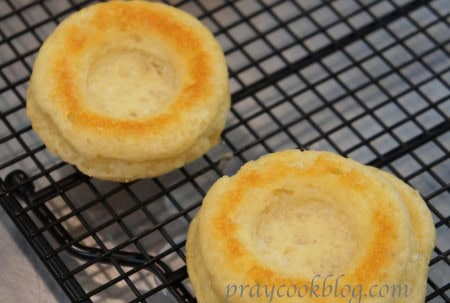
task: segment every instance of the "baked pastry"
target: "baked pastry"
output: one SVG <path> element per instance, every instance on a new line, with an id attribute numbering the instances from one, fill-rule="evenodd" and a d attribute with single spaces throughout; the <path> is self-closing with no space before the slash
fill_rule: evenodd
<path id="1" fill-rule="evenodd" d="M 214 37 L 205 26 L 195 18 L 184 12 L 168 5 L 139 1 L 114 1 L 90 6 L 72 15 L 62 22 L 43 44 L 35 62 L 27 95 L 27 112 L 35 130 L 49 149 L 66 161 L 75 165 L 85 174 L 108 180 L 129 181 L 139 178 L 156 176 L 177 168 L 201 156 L 218 141 L 224 126 L 230 103 L 227 68 L 223 52 Z"/>
<path id="2" fill-rule="evenodd" d="M 222 177 L 210 189 L 199 212 L 191 223 L 187 240 L 187 267 L 191 282 L 199 303 L 244 302 L 351 302 L 403 303 L 424 303 L 428 265 L 435 242 L 435 229 L 431 215 L 423 200 L 417 192 L 393 175 L 328 152 L 288 150 L 267 155 L 244 165 L 234 177 Z"/>

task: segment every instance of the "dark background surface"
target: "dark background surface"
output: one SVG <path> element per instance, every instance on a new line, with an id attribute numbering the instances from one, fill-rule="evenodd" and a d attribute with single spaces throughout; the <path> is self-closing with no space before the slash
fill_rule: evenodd
<path id="1" fill-rule="evenodd" d="M 0 292 L 11 302 L 29 302 L 30 297 L 47 302 L 68 301 L 57 283 L 77 302 L 193 302 L 185 267 L 184 243 L 189 222 L 198 210 L 203 196 L 214 181 L 224 174 L 232 174 L 244 163 L 268 152 L 297 147 L 333 151 L 392 172 L 419 190 L 431 209 L 438 233 L 437 244 L 430 267 L 427 302 L 449 302 L 450 292 L 449 252 L 450 248 L 450 90 L 450 41 L 449 20 L 450 2 L 446 0 L 419 1 L 403 0 L 370 1 L 364 0 L 306 1 L 176 1 L 170 2 L 195 15 L 212 30 L 222 45 L 228 59 L 233 104 L 221 142 L 205 156 L 183 168 L 157 178 L 122 184 L 87 178 L 47 151 L 31 128 L 25 113 L 25 93 L 34 58 L 41 43 L 65 17 L 93 1 L 57 0 L 1 0 L 0 5 L 0 177 L 0 201 L 5 211 L 1 210 L 0 240 L 2 248 L 3 270 L 0 274 Z M 5 215 L 10 216 L 23 235 Z"/>

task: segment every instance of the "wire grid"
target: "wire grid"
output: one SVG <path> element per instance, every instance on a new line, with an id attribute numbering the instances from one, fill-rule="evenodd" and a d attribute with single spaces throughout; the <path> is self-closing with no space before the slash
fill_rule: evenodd
<path id="1" fill-rule="evenodd" d="M 161 177 L 124 184 L 100 181 L 85 176 L 47 151 L 31 128 L 25 114 L 25 93 L 34 58 L 42 42 L 66 16 L 94 1 L 57 0 L 5 0 L 0 2 L 0 175 L 0 197 L 2 205 L 71 300 L 77 302 L 195 302 L 186 272 L 184 248 L 187 228 L 208 188 L 223 174 L 232 174 L 244 163 L 266 153 L 289 148 L 304 148 L 330 150 L 390 171 L 420 190 L 433 214 L 438 234 L 437 243 L 430 265 L 427 302 L 450 302 L 450 222 L 450 100 L 449 19 L 450 3 L 445 0 L 421 1 L 399 0 L 372 1 L 362 0 L 308 1 L 179 1 L 169 2 L 196 16 L 213 31 L 225 51 L 229 66 L 233 105 L 220 143 L 199 160 Z"/>

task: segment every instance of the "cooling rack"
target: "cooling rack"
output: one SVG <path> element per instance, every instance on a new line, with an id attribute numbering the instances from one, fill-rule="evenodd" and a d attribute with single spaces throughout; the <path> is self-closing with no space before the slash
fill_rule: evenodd
<path id="1" fill-rule="evenodd" d="M 232 174 L 244 163 L 266 153 L 289 148 L 301 148 L 329 150 L 390 171 L 420 190 L 432 212 L 438 235 L 430 267 L 426 302 L 450 302 L 450 189 L 450 61 L 449 0 L 420 1 L 402 0 L 267 1 L 263 0 L 237 1 L 173 1 L 169 2 L 196 16 L 213 31 L 226 53 L 230 72 L 232 107 L 221 142 L 201 159 L 161 177 L 124 184 L 100 181 L 85 176 L 47 151 L 32 129 L 25 113 L 27 84 L 35 56 L 43 41 L 66 16 L 94 1 L 56 0 L 1 0 L 0 9 L 0 203 L 72 302 L 195 302 L 186 271 L 185 260 L 185 242 L 188 225 L 200 206 L 202 198 L 214 181 L 224 174 Z"/>

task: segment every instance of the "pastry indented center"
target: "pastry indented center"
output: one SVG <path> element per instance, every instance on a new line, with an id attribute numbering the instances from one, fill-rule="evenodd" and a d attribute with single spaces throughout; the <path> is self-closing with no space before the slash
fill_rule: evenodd
<path id="1" fill-rule="evenodd" d="M 92 63 L 87 76 L 87 95 L 85 101 L 88 108 L 103 115 L 109 116 L 115 118 L 130 119 L 143 117 L 157 113 L 173 100 L 178 90 L 175 72 L 173 68 L 169 62 L 144 51 L 133 49 L 114 49 L 108 51 Z"/>
<path id="2" fill-rule="evenodd" d="M 337 273 L 344 270 L 354 255 L 357 244 L 356 236 L 349 223 L 348 218 L 328 203 L 311 201 L 305 201 L 300 203 L 288 199 L 277 201 L 266 207 L 260 216 L 253 233 L 256 253 L 264 263 L 288 274 Z"/>

